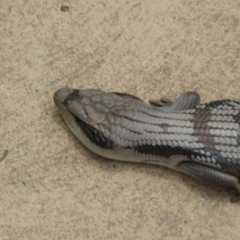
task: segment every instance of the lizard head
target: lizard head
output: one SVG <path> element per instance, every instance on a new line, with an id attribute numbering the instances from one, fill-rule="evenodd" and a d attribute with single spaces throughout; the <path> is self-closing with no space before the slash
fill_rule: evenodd
<path id="1" fill-rule="evenodd" d="M 66 88 L 62 88 L 55 92 L 53 98 L 56 105 L 59 109 L 62 116 L 69 128 L 73 133 L 83 144 L 89 148 L 93 144 L 103 149 L 111 149 L 113 146 L 113 142 L 109 139 L 107 135 L 107 131 L 110 127 L 110 123 L 106 115 L 110 110 L 111 105 L 113 105 L 113 100 L 111 94 L 107 94 L 100 90 L 89 89 L 87 90 L 81 90 Z M 105 131 L 100 131 L 104 129 Z"/>

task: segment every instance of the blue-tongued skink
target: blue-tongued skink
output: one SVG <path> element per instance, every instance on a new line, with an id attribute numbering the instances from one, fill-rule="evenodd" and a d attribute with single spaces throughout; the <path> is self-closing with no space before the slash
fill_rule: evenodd
<path id="1" fill-rule="evenodd" d="M 54 100 L 69 128 L 84 145 L 92 151 L 104 157 L 116 160 L 146 163 L 161 165 L 189 175 L 208 182 L 230 187 L 235 189 L 237 194 L 231 200 L 236 201 L 240 192 L 240 100 L 223 100 L 200 104 L 200 96 L 195 92 L 185 92 L 173 102 L 167 99 L 153 100 L 148 104 L 136 97 L 127 93 L 109 92 L 94 89 L 82 90 L 63 88 L 54 93 Z"/>

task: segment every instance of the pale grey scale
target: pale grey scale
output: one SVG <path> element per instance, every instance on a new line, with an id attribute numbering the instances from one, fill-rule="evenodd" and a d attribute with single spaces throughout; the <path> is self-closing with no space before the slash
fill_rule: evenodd
<path id="1" fill-rule="evenodd" d="M 224 144 L 231 145 L 232 144 L 229 138 L 223 137 L 212 137 L 214 138 L 214 142 L 217 144 Z"/>
<path id="2" fill-rule="evenodd" d="M 101 95 L 97 94 L 98 95 L 92 95 L 90 99 L 91 99 L 92 102 L 100 102 L 101 100 Z M 83 100 L 88 98 L 85 98 L 80 101 L 82 101 Z M 112 100 L 111 102 L 113 102 Z"/>
<path id="3" fill-rule="evenodd" d="M 126 128 L 122 128 L 121 130 L 121 134 L 120 132 L 119 137 L 123 138 L 123 140 L 126 133 Z"/>
<path id="4" fill-rule="evenodd" d="M 234 111 L 233 109 L 226 109 L 225 111 L 225 109 L 221 111 L 222 112 L 218 114 L 227 115 L 232 115 Z"/>
<path id="5" fill-rule="evenodd" d="M 206 108 L 206 104 L 200 104 L 196 106 L 196 109 L 205 109 Z"/>
<path id="6" fill-rule="evenodd" d="M 219 126 L 218 127 L 225 129 L 234 129 L 235 131 L 236 127 L 235 129 L 233 128 L 231 124 L 224 122 L 220 122 Z"/>
<path id="7" fill-rule="evenodd" d="M 174 140 L 172 140 L 169 144 L 169 146 L 174 147 L 178 146 L 177 145 L 176 141 Z"/>
<path id="8" fill-rule="evenodd" d="M 154 117 L 147 112 L 144 112 L 142 116 L 142 118 L 140 118 L 140 120 L 146 122 L 151 125 L 155 122 L 155 121 Z M 159 119 L 161 119 L 160 117 Z"/>
<path id="9" fill-rule="evenodd" d="M 126 128 L 129 124 L 131 120 L 127 119 L 123 117 L 117 119 L 121 119 L 122 120 L 114 123 L 114 124 L 118 125 L 122 128 Z"/>
<path id="10" fill-rule="evenodd" d="M 126 148 L 133 147 L 134 145 L 134 143 L 132 141 L 124 139 L 122 139 L 119 141 L 119 145 Z"/>
<path id="11" fill-rule="evenodd" d="M 97 94 L 98 95 L 99 95 L 99 91 L 95 89 L 90 89 L 86 90 L 80 90 L 78 91 L 80 96 L 88 97 L 92 98 L 93 96 Z"/>
<path id="12" fill-rule="evenodd" d="M 91 98 L 84 98 L 81 100 L 81 104 L 82 103 L 86 105 L 91 105 L 92 103 L 92 102 Z M 73 100 L 76 101 L 77 104 L 78 100 L 76 99 L 77 100 Z"/>
<path id="13" fill-rule="evenodd" d="M 122 139 L 120 138 L 118 142 L 118 146 L 120 146 L 124 148 L 125 148 L 129 147 L 130 141 L 127 139 Z"/>
<path id="14" fill-rule="evenodd" d="M 146 109 L 148 108 L 144 109 L 141 111 L 142 115 L 142 119 L 143 119 L 149 122 L 149 123 L 153 123 L 155 122 L 155 118 L 161 119 L 162 117 L 163 119 L 162 112 L 158 111 L 154 111 L 154 110 L 150 108 Z"/>
<path id="15" fill-rule="evenodd" d="M 182 139 L 186 141 L 190 144 L 191 143 L 198 143 L 199 140 L 197 136 L 191 135 L 183 135 L 184 139 Z"/>
<path id="16" fill-rule="evenodd" d="M 211 110 L 211 114 L 214 115 L 219 115 L 217 112 L 220 110 L 216 108 L 214 108 Z"/>
<path id="17" fill-rule="evenodd" d="M 161 140 L 161 141 L 166 139 L 166 136 L 165 138 L 166 134 L 160 134 L 159 136 L 159 140 Z"/>
<path id="18" fill-rule="evenodd" d="M 233 159 L 240 159 L 240 154 L 236 152 L 230 152 L 231 156 L 230 158 Z"/>
<path id="19" fill-rule="evenodd" d="M 171 119 L 173 115 L 165 115 L 162 117 L 159 116 L 160 115 L 158 112 L 158 116 L 155 113 L 156 116 L 152 116 L 147 113 L 136 111 L 125 111 L 124 114 L 121 115 L 124 116 L 133 120 L 137 121 L 138 123 L 141 122 L 146 122 L 149 124 L 153 124 L 156 126 L 155 124 L 162 124 L 167 123 L 168 125 L 170 121 L 172 122 L 169 124 L 178 124 L 179 120 L 175 120 L 177 121 L 172 123 L 173 119 L 172 121 Z M 180 121 L 182 122 L 183 125 L 184 123 L 184 121 Z M 151 112 L 150 114 L 152 114 Z"/>
<path id="20" fill-rule="evenodd" d="M 159 133 L 149 132 L 144 132 L 143 137 L 149 139 L 150 140 L 154 140 L 155 141 L 159 140 L 160 133 L 159 135 Z"/>
<path id="21" fill-rule="evenodd" d="M 121 109 L 121 111 L 118 110 L 117 114 L 122 117 L 127 119 L 131 119 L 135 121 L 137 120 L 137 112 L 139 112 L 132 109 L 126 109 L 128 110 L 124 109 Z M 113 110 L 114 114 L 116 112 L 115 109 Z"/>
<path id="22" fill-rule="evenodd" d="M 207 122 L 207 126 L 210 127 L 215 128 L 220 127 L 221 129 L 221 122 Z"/>
<path id="23" fill-rule="evenodd" d="M 240 111 L 239 110 L 235 110 L 235 111 L 231 114 L 235 116 L 235 115 L 239 114 Z"/>
<path id="24" fill-rule="evenodd" d="M 167 146 L 167 143 L 165 139 L 162 140 L 162 145 Z"/>
<path id="25" fill-rule="evenodd" d="M 223 153 L 228 151 L 230 150 L 226 147 L 228 146 L 222 145 L 215 145 L 215 147 L 218 151 L 222 151 Z"/>
<path id="26" fill-rule="evenodd" d="M 125 117 L 130 118 L 135 121 L 142 121 L 138 118 L 141 117 L 141 118 L 143 117 L 141 112 L 133 110 L 127 110 L 123 111 L 121 114 L 120 112 L 121 116 Z"/>
<path id="27" fill-rule="evenodd" d="M 179 146 L 179 147 L 183 148 L 187 148 L 187 146 L 186 142 L 182 141 L 180 141 L 178 142 Z"/>
<path id="28" fill-rule="evenodd" d="M 122 141 L 133 141 L 132 136 L 133 136 L 131 132 L 127 129 L 125 129 L 125 135 L 123 136 L 122 134 L 121 137 Z"/>
<path id="29" fill-rule="evenodd" d="M 199 142 L 194 142 L 193 145 L 194 146 L 193 149 L 198 148 L 204 148 L 205 146 L 203 143 Z"/>
<path id="30" fill-rule="evenodd" d="M 206 156 L 211 156 L 211 152 L 208 151 L 204 154 L 206 154 Z"/>
<path id="31" fill-rule="evenodd" d="M 177 112 L 174 114 L 174 118 L 176 118 L 186 121 L 186 120 L 190 120 L 194 117 L 192 116 L 194 115 L 185 113 Z"/>
<path id="32" fill-rule="evenodd" d="M 137 141 L 135 140 L 139 139 L 139 135 L 133 132 L 128 130 L 127 128 L 126 130 L 126 134 L 125 134 L 127 139 L 129 139 L 131 141 Z"/>
<path id="33" fill-rule="evenodd" d="M 115 125 L 114 131 L 116 135 L 120 135 L 122 129 L 119 125 Z"/>
<path id="34" fill-rule="evenodd" d="M 103 112 L 105 114 L 109 112 L 109 108 L 103 104 L 101 103 L 95 103 L 94 106 L 95 110 L 101 112 Z"/>
<path id="35" fill-rule="evenodd" d="M 184 111 L 186 112 L 184 113 L 191 114 L 192 114 L 196 112 L 196 109 L 189 109 Z"/>
<path id="36" fill-rule="evenodd" d="M 240 104 L 238 104 L 238 105 L 233 108 L 240 110 Z"/>
<path id="37" fill-rule="evenodd" d="M 121 122 L 119 124 L 120 127 L 124 129 L 128 129 L 132 131 L 139 132 L 141 132 L 141 130 L 143 127 L 144 123 L 139 122 L 139 123 L 136 124 L 135 122 L 129 119 L 127 119 L 123 118 Z"/>
<path id="38" fill-rule="evenodd" d="M 152 139 L 151 144 L 152 146 L 156 146 L 157 145 L 157 141 L 153 140 Z"/>
<path id="39" fill-rule="evenodd" d="M 159 140 L 161 140 L 162 141 L 166 139 L 166 135 L 168 134 L 160 134 L 159 136 Z"/>
<path id="40" fill-rule="evenodd" d="M 224 121 L 228 123 L 231 122 L 235 122 L 234 118 L 232 116 L 224 115 L 225 116 L 221 116 L 221 120 L 219 121 Z"/>
<path id="41" fill-rule="evenodd" d="M 104 136 L 108 138 L 110 137 L 112 133 L 111 132 L 107 127 L 106 129 L 104 125 L 96 124 L 92 126 L 100 132 L 100 133 L 104 133 Z"/>
<path id="42" fill-rule="evenodd" d="M 134 121 L 129 121 L 128 126 L 127 124 L 127 129 L 132 130 L 130 131 L 135 131 L 135 127 L 136 125 Z"/>
<path id="43" fill-rule="evenodd" d="M 161 112 L 161 118 L 167 119 L 165 118 L 171 118 L 171 113 L 169 113 Z"/>
<path id="44" fill-rule="evenodd" d="M 146 144 L 150 146 L 152 146 L 152 140 L 147 138 L 146 140 Z"/>
<path id="45" fill-rule="evenodd" d="M 226 138 L 226 142 L 230 145 L 236 145 L 240 144 L 238 143 L 236 138 L 230 137 L 232 138 Z"/>
<path id="46" fill-rule="evenodd" d="M 226 114 L 230 115 L 234 115 L 232 114 L 236 111 L 235 107 L 234 109 L 225 110 L 228 112 Z"/>
<path id="47" fill-rule="evenodd" d="M 224 116 L 219 115 L 219 120 L 217 121 L 224 121 L 228 123 L 229 122 L 235 122 L 234 118 L 231 116 L 226 115 Z"/>
<path id="48" fill-rule="evenodd" d="M 69 110 L 72 112 L 76 112 L 78 117 L 81 119 L 88 119 L 88 116 L 83 108 L 77 104 L 72 104 L 69 106 Z"/>
<path id="49" fill-rule="evenodd" d="M 212 121 L 216 121 L 221 118 L 219 117 L 221 116 L 211 115 L 210 115 L 210 120 Z"/>
<path id="50" fill-rule="evenodd" d="M 178 121 L 178 126 L 192 128 L 194 127 L 194 123 L 190 121 L 187 121 L 182 120 Z"/>
<path id="51" fill-rule="evenodd" d="M 234 159 L 240 159 L 240 155 L 239 152 L 237 153 L 232 153 Z"/>
<path id="52" fill-rule="evenodd" d="M 234 130 L 239 130 L 240 128 L 240 124 L 238 123 L 229 123 L 229 128 L 236 129 Z M 226 125 L 227 125 L 227 124 L 226 123 Z"/>
<path id="53" fill-rule="evenodd" d="M 189 146 L 192 150 L 193 148 L 193 151 L 200 152 L 200 151 L 204 146 L 199 142 L 190 142 Z"/>
<path id="54" fill-rule="evenodd" d="M 147 114 L 144 112 L 138 111 L 135 113 L 136 119 L 138 119 L 140 121 L 150 123 L 148 124 L 152 124 L 152 117 L 151 117 Z"/>
<path id="55" fill-rule="evenodd" d="M 115 145 L 119 145 L 119 142 L 116 141 L 117 137 L 118 136 L 114 133 L 116 132 L 112 132 L 110 129 L 110 134 L 109 139 L 115 143 Z"/>
<path id="56" fill-rule="evenodd" d="M 215 128 L 219 128 L 228 129 L 232 127 L 232 125 L 228 124 L 224 123 L 226 122 L 222 122 L 210 121 L 212 122 L 207 122 L 207 126 L 210 127 Z"/>
<path id="57" fill-rule="evenodd" d="M 152 129 L 154 132 L 154 129 L 152 125 L 148 123 L 144 123 L 140 122 L 142 123 L 136 124 L 134 126 L 134 131 L 139 132 L 147 131 L 151 132 Z M 155 132 L 160 132 L 161 130 L 161 128 L 157 126 L 156 127 Z"/>
<path id="58" fill-rule="evenodd" d="M 152 124 L 155 126 L 159 124 L 159 117 L 152 117 Z"/>
<path id="59" fill-rule="evenodd" d="M 140 104 L 139 105 L 139 101 L 132 101 L 132 102 L 128 104 L 126 110 L 130 109 L 134 109 L 136 111 L 145 112 L 143 111 L 149 110 L 149 106 L 144 103 Z"/>
<path id="60" fill-rule="evenodd" d="M 123 142 L 123 138 L 122 140 L 116 133 L 115 135 L 114 142 L 117 147 L 122 146 L 124 141 Z M 129 141 L 128 139 L 127 141 Z M 113 141 L 113 140 L 112 139 L 112 141 Z"/>
<path id="61" fill-rule="evenodd" d="M 224 106 L 220 106 L 216 108 L 227 109 L 232 109 L 232 105 L 230 108 L 228 105 L 222 105 Z"/>
<path id="62" fill-rule="evenodd" d="M 194 133 L 194 129 L 190 127 L 191 128 L 187 127 L 189 128 L 182 127 L 184 128 L 178 128 L 180 129 L 179 133 L 184 133 L 182 134 L 190 135 Z"/>
<path id="63" fill-rule="evenodd" d="M 181 120 L 180 119 L 182 120 L 182 115 L 180 115 L 177 113 L 174 112 L 169 114 L 170 116 L 170 118 Z"/>
<path id="64" fill-rule="evenodd" d="M 163 128 L 159 125 L 149 124 L 144 124 L 142 129 L 143 129 L 148 132 L 152 132 L 160 134 L 164 132 Z"/>
<path id="65" fill-rule="evenodd" d="M 231 130 L 227 129 L 228 130 L 222 129 L 209 129 L 210 134 L 214 136 L 229 137 L 234 137 L 236 138 L 238 134 L 237 133 L 235 130 Z"/>
<path id="66" fill-rule="evenodd" d="M 181 125 L 183 126 L 192 127 L 192 126 L 194 123 L 193 119 L 192 121 L 186 121 Z"/>
<path id="67" fill-rule="evenodd" d="M 220 151 L 220 155 L 224 158 L 228 157 L 227 156 L 227 153 L 225 152 Z"/>
<path id="68" fill-rule="evenodd" d="M 223 105 L 218 106 L 217 108 L 223 107 L 221 108 L 226 108 L 230 109 L 231 108 L 240 109 L 240 101 L 225 101 L 227 102 Z"/>
<path id="69" fill-rule="evenodd" d="M 98 111 L 98 114 L 97 119 L 94 119 L 95 116 L 93 112 L 93 116 L 91 116 L 91 112 L 88 114 L 92 120 L 94 124 L 94 121 L 99 122 L 105 122 L 106 120 L 106 113 L 103 111 Z"/>
<path id="70" fill-rule="evenodd" d="M 118 125 L 120 121 L 120 118 L 115 118 L 111 113 L 107 113 L 106 116 L 107 121 L 108 119 L 109 124 L 114 124 Z"/>
<path id="71" fill-rule="evenodd" d="M 117 125 L 120 125 L 121 126 L 123 121 L 124 121 L 123 117 L 119 117 L 117 118 L 115 117 L 111 114 L 108 115 L 112 115 L 111 116 L 113 119 L 113 123 Z"/>
<path id="72" fill-rule="evenodd" d="M 110 99 L 105 99 L 104 104 L 107 108 L 108 106 L 108 109 L 112 108 L 114 105 L 114 101 Z"/>
<path id="73" fill-rule="evenodd" d="M 210 167 L 218 168 L 217 164 L 213 162 L 210 158 L 206 159 L 206 161 L 201 158 L 202 157 L 197 156 L 196 157 L 192 157 L 195 162 L 203 163 L 205 165 L 212 166 Z"/>
<path id="74" fill-rule="evenodd" d="M 236 120 L 234 118 L 234 113 L 233 116 L 225 116 L 227 117 L 227 121 L 228 123 L 231 122 L 236 122 Z"/>
<path id="75" fill-rule="evenodd" d="M 155 117 L 157 116 L 150 116 L 148 112 L 143 112 L 142 115 L 140 111 L 139 113 L 140 114 L 139 116 L 139 120 L 143 122 L 145 122 L 149 124 L 154 124 L 155 121 L 154 118 Z M 159 119 L 159 123 L 160 122 L 165 120 L 160 118 L 162 117 L 157 118 Z"/>
<path id="76" fill-rule="evenodd" d="M 227 151 L 232 152 L 238 153 L 239 151 L 239 147 L 237 146 L 227 146 L 229 150 Z"/>
<path id="77" fill-rule="evenodd" d="M 179 133 L 186 134 L 193 134 L 194 132 L 194 131 L 193 127 L 183 127 L 171 126 L 173 127 L 168 127 L 168 132 L 171 133 L 176 133 L 181 134 Z"/>
<path id="78" fill-rule="evenodd" d="M 176 134 L 169 134 L 169 141 L 173 142 L 174 141 L 176 140 L 177 136 Z"/>
<path id="79" fill-rule="evenodd" d="M 111 108 L 112 115 L 113 114 L 115 114 L 117 116 L 125 116 L 125 111 L 121 105 L 116 105 L 115 103 L 114 107 Z"/>
<path id="80" fill-rule="evenodd" d="M 226 133 L 228 133 L 226 135 L 230 137 L 237 137 L 238 135 L 237 131 L 233 129 L 226 129 Z"/>
<path id="81" fill-rule="evenodd" d="M 228 152 L 220 152 L 221 156 L 223 153 L 224 157 L 225 158 L 232 158 L 232 153 Z"/>
<path id="82" fill-rule="evenodd" d="M 189 121 L 193 119 L 194 117 L 194 115 L 192 114 L 188 114 L 184 113 L 183 115 L 183 119 L 186 121 Z"/>
<path id="83" fill-rule="evenodd" d="M 183 135 L 182 138 L 184 138 L 180 140 L 184 141 L 184 139 L 187 143 L 188 141 L 188 144 L 195 143 L 197 144 L 199 140 L 197 136 L 191 135 Z"/>

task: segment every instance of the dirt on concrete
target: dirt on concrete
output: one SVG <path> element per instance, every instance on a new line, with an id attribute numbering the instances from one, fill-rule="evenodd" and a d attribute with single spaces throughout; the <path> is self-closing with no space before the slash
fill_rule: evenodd
<path id="1" fill-rule="evenodd" d="M 1 108 L 0 115 L 0 239 L 167 239 L 197 239 L 218 240 L 225 239 L 238 240 L 240 235 L 240 205 L 231 203 L 227 189 L 208 185 L 181 174 L 162 167 L 113 161 L 102 158 L 89 151 L 74 137 L 65 124 L 51 98 L 57 89 L 67 86 L 75 88 L 100 88 L 107 91 L 127 92 L 145 100 L 166 97 L 173 99 L 184 91 L 198 91 L 203 102 L 227 98 L 240 99 L 240 1 L 197 1 L 183 0 L 173 1 L 141 0 L 125 1 L 85 1 L 81 0 L 47 1 L 25 0 L 15 1 L 5 0 L 0 3 L 0 104 Z"/>

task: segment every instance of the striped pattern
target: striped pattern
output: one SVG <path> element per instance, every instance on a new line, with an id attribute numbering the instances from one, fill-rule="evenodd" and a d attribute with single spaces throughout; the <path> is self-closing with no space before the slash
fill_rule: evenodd
<path id="1" fill-rule="evenodd" d="M 226 181 L 219 179 L 226 185 L 234 185 L 235 188 L 240 188 L 235 182 L 240 175 L 240 101 L 234 100 L 226 100 L 216 101 L 205 104 L 199 104 L 199 96 L 193 93 L 182 95 L 173 103 L 167 100 L 162 101 L 152 101 L 152 105 L 147 104 L 137 97 L 124 93 L 107 93 L 100 90 L 88 89 L 90 90 L 82 90 L 62 89 L 54 94 L 54 100 L 56 104 L 60 109 L 68 125 L 74 125 L 71 130 L 86 146 L 100 155 L 114 159 L 129 161 L 153 163 L 169 167 L 186 173 L 190 175 L 198 168 L 198 163 L 201 171 L 208 169 L 215 173 L 206 177 L 210 178 L 213 176 L 219 176 L 218 171 L 225 173 Z M 181 162 L 192 162 L 197 164 L 186 164 Z M 233 181 L 229 184 L 227 179 Z M 70 122 L 69 118 L 76 123 Z M 197 174 L 198 178 L 202 173 Z"/>
<path id="2" fill-rule="evenodd" d="M 206 104 L 199 104 L 194 109 L 190 109 L 173 112 L 163 112 L 158 108 L 154 108 L 132 95 L 119 93 L 106 93 L 100 90 L 74 90 L 65 100 L 64 104 L 83 121 L 91 125 L 101 133 L 101 135 L 113 143 L 112 148 L 134 148 L 133 154 L 137 154 L 139 151 L 142 155 L 139 161 L 145 161 L 147 154 L 148 162 L 152 161 L 161 164 L 162 158 L 168 156 L 172 153 L 171 157 L 182 155 L 186 156 L 187 159 L 202 163 L 240 176 L 240 149 L 239 144 L 240 102 L 231 100 L 217 101 Z"/>

